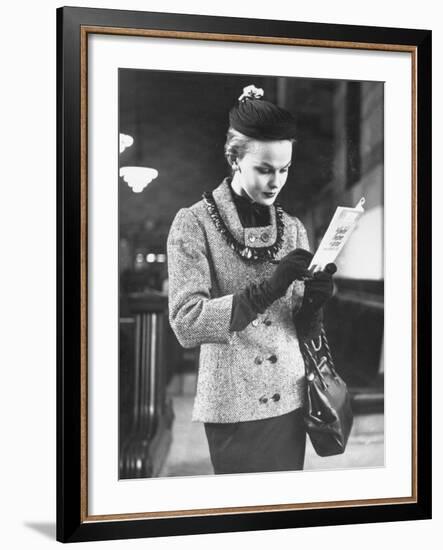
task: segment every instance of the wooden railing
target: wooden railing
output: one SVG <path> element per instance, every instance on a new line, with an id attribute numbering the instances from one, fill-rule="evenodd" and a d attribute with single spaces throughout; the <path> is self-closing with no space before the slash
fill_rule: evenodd
<path id="1" fill-rule="evenodd" d="M 121 397 L 126 384 L 130 384 L 131 392 L 125 391 L 125 402 L 120 401 L 120 414 L 126 414 L 129 420 L 125 423 L 120 421 L 120 450 L 119 475 L 120 479 L 147 477 L 154 477 L 158 475 L 169 449 L 171 441 L 171 429 L 173 418 L 172 406 L 166 394 L 166 373 L 165 334 L 167 319 L 167 296 L 154 291 L 150 293 L 131 294 L 128 298 L 128 304 L 131 317 L 125 322 L 132 320 L 133 325 L 132 338 L 126 339 L 133 344 L 132 364 L 126 371 L 126 379 L 121 379 L 120 392 Z M 121 376 L 124 371 L 120 369 Z"/>

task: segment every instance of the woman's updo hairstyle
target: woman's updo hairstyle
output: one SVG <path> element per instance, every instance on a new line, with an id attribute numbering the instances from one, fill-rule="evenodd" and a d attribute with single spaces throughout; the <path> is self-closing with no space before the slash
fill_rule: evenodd
<path id="1" fill-rule="evenodd" d="M 226 159 L 231 167 L 236 160 L 242 158 L 246 153 L 250 144 L 253 140 L 267 141 L 286 140 L 295 141 L 296 129 L 295 119 L 290 112 L 262 98 L 264 94 L 263 89 L 258 89 L 253 85 L 243 88 L 243 94 L 239 97 L 238 102 L 230 111 L 229 116 L 230 125 L 228 129 L 224 150 Z"/>

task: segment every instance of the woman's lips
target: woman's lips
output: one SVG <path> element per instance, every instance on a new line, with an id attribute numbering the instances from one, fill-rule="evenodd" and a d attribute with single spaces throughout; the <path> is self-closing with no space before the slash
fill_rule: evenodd
<path id="1" fill-rule="evenodd" d="M 263 192 L 264 195 L 269 198 L 275 197 L 277 193 L 275 192 Z"/>

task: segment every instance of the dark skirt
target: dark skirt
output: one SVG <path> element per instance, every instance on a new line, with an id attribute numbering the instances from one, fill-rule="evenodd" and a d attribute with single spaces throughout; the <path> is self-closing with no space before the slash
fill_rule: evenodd
<path id="1" fill-rule="evenodd" d="M 300 408 L 283 415 L 266 419 L 232 423 L 204 423 L 211 459 L 215 474 L 265 472 L 303 470 L 306 440 L 306 432 L 303 419 L 303 409 Z"/>

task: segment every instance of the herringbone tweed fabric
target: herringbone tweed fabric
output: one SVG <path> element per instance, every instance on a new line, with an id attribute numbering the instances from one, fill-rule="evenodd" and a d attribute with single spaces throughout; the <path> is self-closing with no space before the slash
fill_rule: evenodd
<path id="1" fill-rule="evenodd" d="M 201 346 L 196 397 L 193 410 L 193 421 L 212 422 L 236 422 L 261 419 L 285 414 L 304 404 L 304 365 L 292 316 L 300 308 L 305 283 L 296 281 L 289 288 L 285 296 L 277 300 L 242 331 L 234 332 L 229 331 L 233 294 L 252 282 L 258 282 L 271 275 L 276 266 L 269 262 L 252 263 L 242 258 L 228 244 L 216 228 L 203 199 L 190 207 L 179 210 L 175 217 L 170 230 L 167 243 L 169 282 L 169 320 L 180 344 L 187 348 Z M 250 239 L 251 228 L 245 230 L 242 226 L 230 193 L 228 180 L 224 180 L 212 193 L 221 216 L 233 236 L 243 245 L 254 246 Z M 295 248 L 309 249 L 306 231 L 300 220 L 283 212 L 284 229 L 283 244 L 275 259 L 280 259 Z M 254 228 L 256 235 L 256 246 L 263 246 L 264 239 L 270 246 L 276 241 L 276 208 L 271 207 L 271 226 Z"/>

